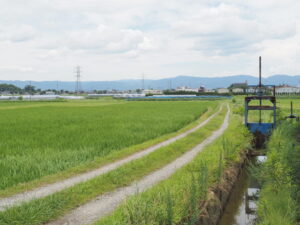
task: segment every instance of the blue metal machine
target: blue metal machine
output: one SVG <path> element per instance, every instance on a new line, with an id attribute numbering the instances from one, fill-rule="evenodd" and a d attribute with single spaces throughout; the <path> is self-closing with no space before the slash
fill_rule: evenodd
<path id="1" fill-rule="evenodd" d="M 245 97 L 245 126 L 247 126 L 250 131 L 258 137 L 263 137 L 263 139 L 270 135 L 271 131 L 276 127 L 276 107 L 275 86 L 273 85 L 263 85 L 261 81 L 261 57 L 259 57 L 259 85 L 251 85 L 250 87 L 254 88 L 255 92 L 256 95 L 250 96 Z M 272 111 L 273 118 L 271 123 L 266 123 L 262 122 L 262 111 L 266 111 L 264 110 Z M 254 110 L 258 111 L 259 115 L 259 121 L 255 122 L 249 122 L 248 120 L 249 112 L 250 110 Z M 256 101 L 258 100 L 259 101 L 259 105 L 250 105 L 251 101 Z M 273 104 L 269 105 L 262 105 L 263 101 L 269 101 Z M 270 92 L 273 92 L 271 96 Z"/>

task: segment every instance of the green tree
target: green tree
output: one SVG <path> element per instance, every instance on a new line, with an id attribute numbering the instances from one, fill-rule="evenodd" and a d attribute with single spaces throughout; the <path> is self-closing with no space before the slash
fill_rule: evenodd
<path id="1" fill-rule="evenodd" d="M 7 84 L 3 83 L 5 84 L 0 84 L 0 92 L 9 92 L 10 94 L 21 93 L 22 91 L 22 89 L 14 85 L 10 84 Z"/>
<path id="2" fill-rule="evenodd" d="M 31 94 L 36 92 L 36 90 L 34 86 L 30 85 L 26 85 L 24 88 L 24 91 L 28 93 L 32 93 Z"/>

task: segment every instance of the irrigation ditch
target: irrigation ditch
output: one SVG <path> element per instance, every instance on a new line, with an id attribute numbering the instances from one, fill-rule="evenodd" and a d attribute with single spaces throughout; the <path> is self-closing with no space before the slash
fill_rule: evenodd
<path id="1" fill-rule="evenodd" d="M 267 158 L 264 154 L 264 149 L 262 148 L 262 144 L 255 141 L 252 148 L 241 152 L 240 161 L 228 167 L 223 173 L 221 181 L 210 188 L 207 200 L 201 203 L 201 212 L 200 218 L 197 224 L 206 225 L 254 225 L 257 220 L 256 210 L 257 208 L 256 202 L 259 197 L 260 186 L 255 178 L 249 173 L 249 168 L 264 162 Z"/>

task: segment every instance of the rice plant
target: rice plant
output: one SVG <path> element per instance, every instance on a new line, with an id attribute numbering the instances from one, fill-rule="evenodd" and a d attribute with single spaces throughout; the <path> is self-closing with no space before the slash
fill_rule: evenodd
<path id="1" fill-rule="evenodd" d="M 108 192 L 120 187 L 123 187 L 139 179 L 157 169 L 158 169 L 171 162 L 193 147 L 207 138 L 212 132 L 220 127 L 227 110 L 224 106 L 219 114 L 218 114 L 204 126 L 185 137 L 171 144 L 158 149 L 145 157 L 133 161 L 105 174 L 99 176 L 87 181 L 61 191 L 49 196 L 29 202 L 20 206 L 13 207 L 5 211 L 0 213 L 0 224 L 4 224 L 11 225 L 16 224 L 32 225 L 44 223 L 65 213 L 69 210 L 94 198 L 100 195 Z M 176 208 L 171 206 L 176 202 L 177 195 L 170 191 L 170 195 L 165 192 L 166 188 L 157 192 L 160 193 L 157 198 L 150 197 L 151 207 L 148 207 L 148 204 L 144 204 L 144 207 L 134 210 L 126 210 L 133 209 L 140 204 L 132 204 L 128 203 L 130 207 L 127 208 L 121 215 L 128 215 L 120 221 L 113 222 L 114 224 L 139 223 L 144 222 L 150 224 L 151 221 L 161 221 L 165 224 L 173 218 L 177 218 Z M 162 205 L 157 211 L 153 211 L 152 203 Z M 150 216 L 145 216 L 144 221 L 142 216 L 145 213 Z M 130 221 L 125 223 L 121 221 Z M 21 218 L 19 215 L 23 215 Z M 135 215 L 134 217 L 130 215 Z"/>
<path id="2" fill-rule="evenodd" d="M 42 102 L 0 103 L 0 175 L 0 190 L 22 183 L 38 179 L 47 175 L 55 174 L 73 167 L 87 163 L 121 150 L 127 147 L 139 144 L 144 142 L 178 130 L 195 120 L 211 106 L 216 105 L 216 102 L 135 102 L 99 102 L 94 100 L 75 102 Z"/>

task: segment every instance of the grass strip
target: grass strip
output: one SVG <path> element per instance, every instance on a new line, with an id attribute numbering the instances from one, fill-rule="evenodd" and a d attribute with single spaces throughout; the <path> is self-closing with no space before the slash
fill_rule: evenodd
<path id="1" fill-rule="evenodd" d="M 208 102 L 207 105 L 207 109 L 203 111 L 203 114 L 196 120 L 192 122 L 186 126 L 175 132 L 170 133 L 163 135 L 151 140 L 144 142 L 140 144 L 131 146 L 123 149 L 119 151 L 114 151 L 111 153 L 102 157 L 96 157 L 93 161 L 84 163 L 55 174 L 45 176 L 39 179 L 34 180 L 29 182 L 19 184 L 0 191 L 0 198 L 8 197 L 13 195 L 19 193 L 33 189 L 41 186 L 59 181 L 73 176 L 82 173 L 92 170 L 116 161 L 143 150 L 154 145 L 173 137 L 178 135 L 196 126 L 205 120 L 216 111 L 216 109 L 220 102 Z"/>
<path id="2" fill-rule="evenodd" d="M 256 168 L 256 175 L 263 186 L 260 193 L 260 198 L 258 204 L 258 225 L 275 225 L 279 224 L 284 225 L 292 225 L 296 224 L 300 214 L 300 195 L 299 197 L 300 189 L 300 179 L 299 175 L 300 171 L 300 146 L 296 139 L 299 138 L 300 128 L 299 124 L 290 121 L 286 121 L 281 124 L 278 127 L 273 133 L 267 146 L 267 161 Z"/>
<path id="3" fill-rule="evenodd" d="M 208 124 L 184 138 L 177 141 L 167 146 L 163 147 L 143 158 L 136 160 L 121 167 L 113 171 L 83 183 L 79 184 L 47 197 L 29 202 L 17 207 L 10 208 L 4 212 L 0 213 L 0 224 L 6 225 L 14 225 L 18 224 L 27 225 L 33 225 L 43 223 L 56 218 L 62 215 L 68 211 L 104 193 L 129 184 L 136 180 L 137 180 L 148 174 L 152 171 L 160 168 L 172 161 L 187 151 L 206 138 L 215 130 L 219 128 L 222 123 L 227 110 L 224 106 L 221 112 L 211 120 Z"/>
<path id="4" fill-rule="evenodd" d="M 198 218 L 201 213 L 199 206 L 201 201 L 206 200 L 209 187 L 220 181 L 223 171 L 233 163 L 240 160 L 240 152 L 250 146 L 250 142 L 252 137 L 244 126 L 241 126 L 241 117 L 238 115 L 232 115 L 229 127 L 221 137 L 207 147 L 190 163 L 178 171 L 168 179 L 143 193 L 138 194 L 130 198 L 123 204 L 111 215 L 95 223 L 98 225 L 154 225 L 158 224 L 162 225 L 181 224 L 196 224 Z"/>

